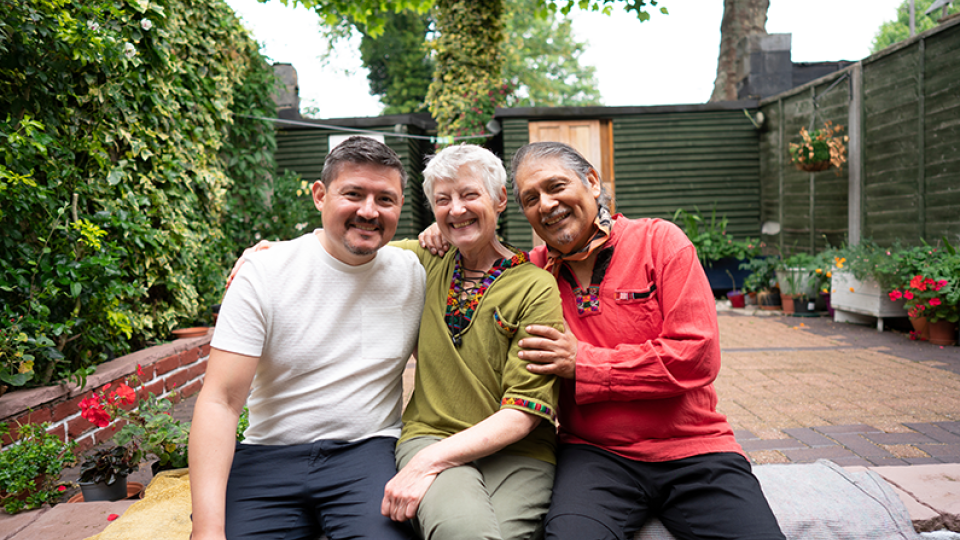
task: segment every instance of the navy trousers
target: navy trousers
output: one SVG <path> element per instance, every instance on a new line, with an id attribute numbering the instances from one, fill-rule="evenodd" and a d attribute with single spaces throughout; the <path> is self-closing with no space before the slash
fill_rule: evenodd
<path id="1" fill-rule="evenodd" d="M 377 437 L 356 442 L 322 441 L 300 445 L 276 446 L 237 444 L 227 488 L 226 507 L 226 535 L 229 540 L 315 540 L 325 533 L 330 539 L 407 540 L 413 536 L 409 525 L 394 522 L 379 513 L 385 485 L 396 473 L 394 456 L 396 439 L 391 437 Z"/>
<path id="2" fill-rule="evenodd" d="M 650 516 L 656 516 L 677 539 L 784 540 L 783 535 L 746 458 L 736 453 L 707 454 L 668 462 L 637 462 L 589 445 L 570 444 L 560 446 L 551 506 L 545 524 L 547 540 L 591 540 L 632 538 Z"/>

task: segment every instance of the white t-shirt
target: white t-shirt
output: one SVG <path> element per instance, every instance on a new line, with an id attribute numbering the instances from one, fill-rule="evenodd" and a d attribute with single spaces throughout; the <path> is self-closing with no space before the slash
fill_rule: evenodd
<path id="1" fill-rule="evenodd" d="M 371 262 L 357 266 L 348 265 L 330 256 L 313 233 L 291 241 L 279 243 L 268 250 L 250 255 L 231 285 L 222 304 L 212 343 L 213 348 L 260 358 L 248 402 L 250 423 L 244 443 L 274 445 L 304 444 L 320 440 L 357 440 L 377 436 L 399 436 L 402 397 L 401 376 L 416 342 L 424 302 L 425 272 L 413 253 L 389 246 L 381 248 Z"/>

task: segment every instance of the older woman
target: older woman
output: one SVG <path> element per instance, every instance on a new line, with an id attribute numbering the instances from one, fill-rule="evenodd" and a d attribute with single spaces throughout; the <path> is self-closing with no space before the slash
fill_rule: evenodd
<path id="1" fill-rule="evenodd" d="M 381 512 L 398 521 L 412 519 L 426 539 L 499 538 L 521 539 L 534 537 L 548 508 L 554 475 L 555 415 L 558 387 L 554 378 L 532 374 L 517 354 L 528 324 L 548 324 L 562 330 L 562 312 L 554 278 L 528 262 L 527 254 L 500 242 L 496 236 L 497 218 L 507 205 L 506 174 L 500 160 L 489 151 L 471 144 L 446 148 L 428 163 L 423 187 L 442 233 L 455 247 L 439 258 L 412 240 L 393 243 L 416 252 L 427 271 L 427 291 L 418 344 L 418 360 L 413 397 L 403 415 L 404 424 L 397 450 L 398 475 L 387 484 Z"/>

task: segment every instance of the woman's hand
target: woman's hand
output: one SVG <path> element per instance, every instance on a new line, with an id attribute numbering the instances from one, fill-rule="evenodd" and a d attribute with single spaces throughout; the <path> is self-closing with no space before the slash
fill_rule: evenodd
<path id="1" fill-rule="evenodd" d="M 442 235 L 437 224 L 433 223 L 427 228 L 419 234 L 418 239 L 422 248 L 427 249 L 433 254 L 442 257 L 449 249 L 451 245 Z"/>
<path id="2" fill-rule="evenodd" d="M 388 517 L 394 521 L 402 522 L 416 517 L 420 503 L 439 473 L 447 467 L 439 467 L 431 464 L 429 456 L 431 446 L 422 450 L 386 484 L 384 497 L 381 507 L 381 514 Z"/>
<path id="3" fill-rule="evenodd" d="M 270 248 L 274 242 L 266 240 L 262 240 L 252 247 L 245 249 L 242 255 L 235 263 L 227 279 L 226 286 L 225 288 L 229 288 L 230 285 L 241 267 L 245 262 L 245 256 L 257 252 L 266 250 Z"/>

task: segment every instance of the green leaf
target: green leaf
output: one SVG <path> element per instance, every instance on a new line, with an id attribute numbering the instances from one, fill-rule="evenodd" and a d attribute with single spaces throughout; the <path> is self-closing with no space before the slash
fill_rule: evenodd
<path id="1" fill-rule="evenodd" d="M 79 296 L 82 290 L 82 286 L 80 283 L 74 282 L 75 283 L 71 283 L 70 287 L 71 295 L 75 298 Z"/>
<path id="2" fill-rule="evenodd" d="M 107 178 L 108 184 L 112 186 L 119 184 L 122 178 L 123 174 L 122 170 L 118 168 L 111 170 Z"/>

